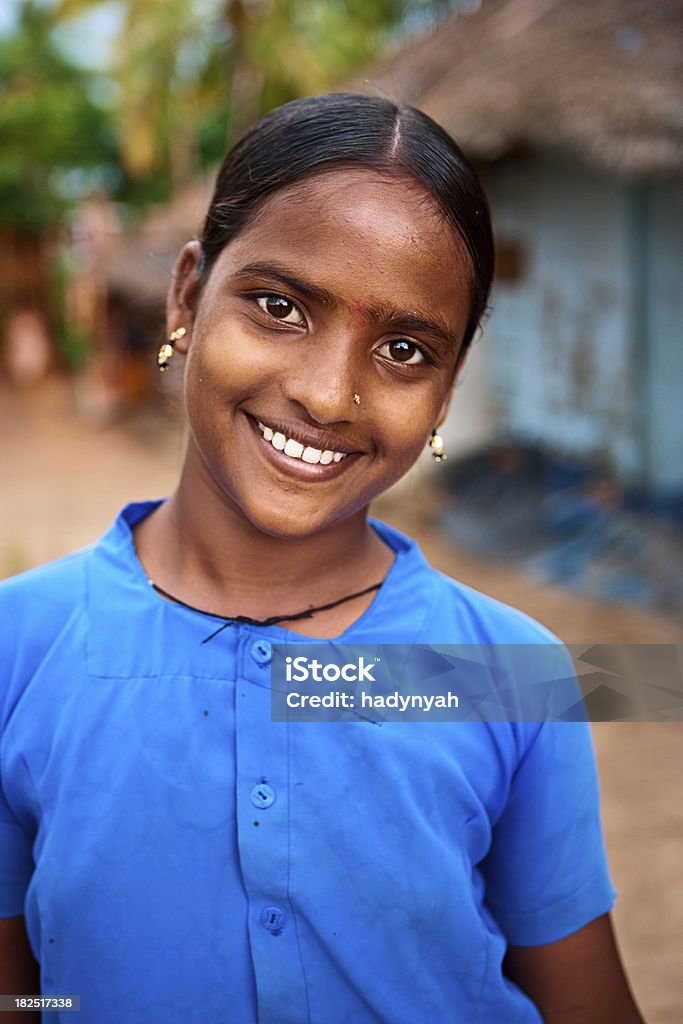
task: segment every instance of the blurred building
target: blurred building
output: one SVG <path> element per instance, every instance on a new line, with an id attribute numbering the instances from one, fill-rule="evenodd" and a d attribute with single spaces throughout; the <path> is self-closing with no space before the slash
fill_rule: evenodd
<path id="1" fill-rule="evenodd" d="M 119 295 L 127 297 L 143 310 L 156 317 L 157 332 L 162 327 L 165 301 L 175 260 L 181 247 L 200 232 L 213 189 L 213 181 L 200 179 L 180 191 L 170 204 L 156 209 L 149 214 L 135 232 L 121 234 L 112 251 L 108 266 L 108 273 L 111 286 Z"/>
<path id="2" fill-rule="evenodd" d="M 494 213 L 498 265 L 492 316 L 481 345 L 475 344 L 446 429 L 451 449 L 470 450 L 497 433 L 573 455 L 597 458 L 624 483 L 665 492 L 683 487 L 683 419 L 680 396 L 683 386 L 683 290 L 681 286 L 683 223 L 683 2 L 677 0 L 485 0 L 437 26 L 433 32 L 369 71 L 353 87 L 417 105 L 446 127 L 483 170 Z"/>
<path id="3" fill-rule="evenodd" d="M 157 350 L 165 337 L 165 302 L 175 260 L 181 246 L 199 230 L 211 194 L 211 183 L 199 181 L 180 191 L 172 202 L 149 213 L 134 230 L 125 229 L 112 202 L 103 196 L 94 196 L 82 202 L 74 219 L 70 245 L 71 272 L 67 302 L 71 322 L 87 342 L 87 372 L 81 376 L 77 393 L 80 411 L 90 420 L 104 422 L 148 399 L 158 384 Z"/>

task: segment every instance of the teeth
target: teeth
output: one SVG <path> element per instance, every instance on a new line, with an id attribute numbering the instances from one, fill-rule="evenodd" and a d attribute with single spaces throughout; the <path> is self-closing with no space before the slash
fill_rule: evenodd
<path id="1" fill-rule="evenodd" d="M 322 451 L 313 447 L 304 445 L 294 439 L 290 438 L 279 432 L 275 432 L 269 427 L 258 420 L 258 426 L 262 433 L 265 440 L 270 442 L 277 450 L 282 451 L 291 458 L 298 459 L 309 464 L 321 464 L 326 465 L 332 462 L 339 462 L 345 457 L 345 453 L 328 450 Z"/>
<path id="2" fill-rule="evenodd" d="M 285 454 L 296 459 L 300 459 L 304 451 L 304 446 L 300 443 L 292 439 L 287 439 L 284 449 Z"/>

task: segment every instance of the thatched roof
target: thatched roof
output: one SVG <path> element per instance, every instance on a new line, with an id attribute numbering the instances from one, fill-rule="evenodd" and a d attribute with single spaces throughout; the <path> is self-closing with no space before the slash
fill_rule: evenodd
<path id="1" fill-rule="evenodd" d="M 483 0 L 475 13 L 466 13 L 478 0 L 461 0 L 461 13 L 438 24 L 434 31 L 371 68 L 345 87 L 354 91 L 379 93 L 422 108 L 445 126 L 473 158 L 489 162 L 521 149 L 570 151 L 593 165 L 628 176 L 678 175 L 683 168 L 683 0 Z M 200 227 L 211 193 L 212 182 L 197 182 L 168 205 L 147 218 L 137 233 L 119 238 L 109 268 L 111 284 L 125 293 L 161 307 L 177 250 Z"/>
<path id="2" fill-rule="evenodd" d="M 484 0 L 474 13 L 462 13 L 438 24 L 434 31 L 367 71 L 350 85 L 353 91 L 379 93 L 418 106 L 442 123 L 474 158 L 491 161 L 518 149 L 556 149 L 574 152 L 585 161 L 620 174 L 643 176 L 677 174 L 683 167 L 683 0 Z"/>
<path id="3" fill-rule="evenodd" d="M 114 240 L 108 267 L 108 279 L 111 286 L 125 295 L 134 296 L 139 302 L 156 305 L 161 309 L 171 278 L 171 273 L 177 255 L 183 244 L 200 233 L 213 188 L 213 180 L 199 180 L 186 188 L 170 203 L 150 213 L 137 231 L 123 234 Z"/>

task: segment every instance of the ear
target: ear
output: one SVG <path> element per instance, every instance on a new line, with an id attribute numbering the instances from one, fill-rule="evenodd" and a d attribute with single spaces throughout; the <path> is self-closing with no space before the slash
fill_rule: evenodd
<path id="1" fill-rule="evenodd" d="M 176 351 L 186 354 L 191 339 L 192 329 L 201 291 L 200 268 L 202 253 L 200 241 L 190 241 L 181 249 L 174 267 L 166 302 L 167 331 L 169 335 L 178 327 L 185 327 L 186 334 L 175 342 Z"/>

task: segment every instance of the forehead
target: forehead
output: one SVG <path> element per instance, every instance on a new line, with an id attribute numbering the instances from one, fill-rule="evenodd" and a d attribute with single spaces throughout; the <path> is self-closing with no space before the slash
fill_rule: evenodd
<path id="1" fill-rule="evenodd" d="M 367 169 L 339 169 L 314 176 L 273 194 L 262 205 L 247 227 L 223 250 L 216 265 L 226 274 L 240 269 L 240 265 L 257 260 L 271 260 L 333 293 L 339 300 L 357 306 L 365 302 L 392 302 L 407 308 L 431 309 L 448 318 L 454 326 L 468 320 L 471 270 L 465 247 L 430 195 L 412 179 L 392 177 Z"/>

